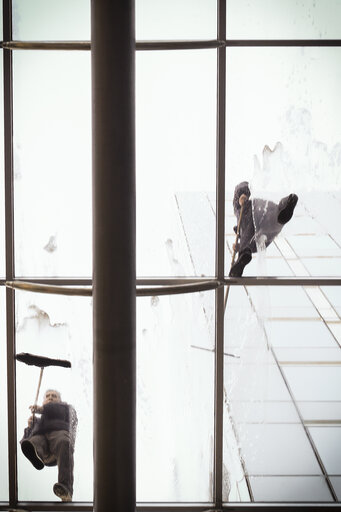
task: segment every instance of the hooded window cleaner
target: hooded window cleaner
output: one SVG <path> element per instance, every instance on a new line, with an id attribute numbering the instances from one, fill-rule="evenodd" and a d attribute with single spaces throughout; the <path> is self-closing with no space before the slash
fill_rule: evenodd
<path id="1" fill-rule="evenodd" d="M 250 198 L 251 194 L 248 182 L 242 182 L 235 187 L 233 202 L 234 213 L 238 222 L 238 229 L 235 225 L 234 229 L 239 238 L 234 251 L 238 252 L 238 259 L 231 267 L 229 277 L 241 277 L 245 267 L 252 259 L 252 253 L 257 252 L 259 246 L 267 247 L 275 238 L 280 232 L 285 224 L 291 219 L 298 200 L 297 194 L 290 194 L 289 196 L 282 198 L 279 204 L 258 198 Z"/>

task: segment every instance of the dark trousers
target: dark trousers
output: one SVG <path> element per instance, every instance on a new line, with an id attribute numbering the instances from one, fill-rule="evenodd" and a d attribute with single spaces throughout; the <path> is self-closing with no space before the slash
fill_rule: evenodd
<path id="1" fill-rule="evenodd" d="M 58 465 L 58 483 L 62 484 L 69 490 L 71 495 L 73 494 L 73 467 L 74 463 L 73 458 L 73 448 L 72 446 L 69 432 L 65 430 L 58 430 L 39 435 L 34 435 L 28 439 L 35 447 L 39 456 L 46 465 Z"/>

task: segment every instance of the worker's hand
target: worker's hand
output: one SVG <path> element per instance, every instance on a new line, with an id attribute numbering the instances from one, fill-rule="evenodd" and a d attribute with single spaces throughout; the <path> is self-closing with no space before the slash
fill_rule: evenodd
<path id="1" fill-rule="evenodd" d="M 30 406 L 29 409 L 30 409 L 32 413 L 37 413 L 41 414 L 43 411 L 43 407 L 36 405 L 32 405 L 34 406 Z"/>
<path id="2" fill-rule="evenodd" d="M 33 427 L 33 416 L 30 416 L 28 419 L 28 427 L 31 428 Z"/>
<path id="3" fill-rule="evenodd" d="M 247 194 L 242 194 L 239 199 L 239 205 L 242 206 L 243 206 L 248 199 L 249 198 L 245 195 Z"/>

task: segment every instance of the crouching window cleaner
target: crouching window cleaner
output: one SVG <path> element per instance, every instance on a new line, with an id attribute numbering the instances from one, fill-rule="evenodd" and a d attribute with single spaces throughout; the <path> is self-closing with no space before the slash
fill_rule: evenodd
<path id="1" fill-rule="evenodd" d="M 15 357 L 24 363 L 42 367 L 41 371 L 35 403 L 30 408 L 32 415 L 28 420 L 28 425 L 25 429 L 23 438 L 20 442 L 23 453 L 37 470 L 41 470 L 46 466 L 58 466 L 58 480 L 53 487 L 54 493 L 64 502 L 72 502 L 73 488 L 73 458 L 77 424 L 77 415 L 73 406 L 62 401 L 59 391 L 50 388 L 45 392 L 42 406 L 37 405 L 42 376 L 45 366 L 51 365 L 71 367 L 71 362 L 27 354 L 19 354 Z"/>

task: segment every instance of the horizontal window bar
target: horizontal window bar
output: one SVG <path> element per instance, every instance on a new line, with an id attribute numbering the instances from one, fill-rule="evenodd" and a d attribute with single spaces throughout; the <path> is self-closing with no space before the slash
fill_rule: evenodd
<path id="1" fill-rule="evenodd" d="M 169 50 L 204 49 L 224 47 L 341 47 L 341 39 L 295 39 L 278 40 L 274 39 L 270 40 L 227 39 L 227 40 L 170 41 L 136 41 L 136 50 L 140 51 L 153 50 Z M 91 41 L 3 41 L 0 44 L 1 48 L 12 50 L 59 50 L 82 51 L 91 51 Z"/>
<path id="2" fill-rule="evenodd" d="M 87 51 L 91 50 L 91 45 L 90 41 L 5 41 L 0 44 L 4 49 L 17 50 L 76 50 Z M 136 42 L 136 50 L 174 50 L 178 49 L 182 50 L 189 49 L 198 49 L 217 48 L 225 45 L 224 41 L 212 40 L 199 40 L 197 41 L 142 41 Z"/>
<path id="3" fill-rule="evenodd" d="M 53 285 L 19 281 L 8 281 L 5 283 L 6 287 L 18 290 L 50 294 L 54 294 L 74 296 L 92 296 L 92 288 L 64 286 L 65 285 Z M 136 296 L 150 296 L 167 295 L 199 292 L 200 291 L 213 290 L 224 284 L 214 280 L 199 283 L 175 284 L 167 286 L 163 286 L 139 288 L 136 289 Z"/>
<path id="4" fill-rule="evenodd" d="M 144 281 L 145 287 L 136 287 L 136 297 L 149 296 L 168 295 L 188 293 L 193 293 L 201 291 L 213 290 L 226 285 L 229 286 L 341 286 L 341 278 L 291 277 L 242 277 L 240 278 L 226 278 L 222 281 L 215 279 L 210 279 L 202 281 L 195 281 L 178 283 L 177 280 L 170 279 L 167 283 L 158 283 L 157 280 L 148 282 Z M 18 280 L 14 281 L 5 281 L 1 280 L 0 284 L 12 289 L 42 293 L 67 295 L 76 296 L 92 296 L 92 289 L 91 284 L 86 288 L 80 283 L 76 286 L 71 286 L 57 280 L 52 284 L 47 284 L 31 281 Z M 138 280 L 136 285 L 139 286 Z"/>

